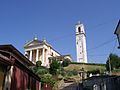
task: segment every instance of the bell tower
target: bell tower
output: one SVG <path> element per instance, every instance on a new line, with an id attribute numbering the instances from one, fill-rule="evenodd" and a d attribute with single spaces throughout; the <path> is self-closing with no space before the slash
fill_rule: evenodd
<path id="1" fill-rule="evenodd" d="M 75 29 L 76 27 L 76 44 L 77 58 L 77 62 L 83 63 L 87 63 L 87 56 L 86 43 L 86 33 L 85 35 L 84 25 L 79 22 L 77 23 Z"/>

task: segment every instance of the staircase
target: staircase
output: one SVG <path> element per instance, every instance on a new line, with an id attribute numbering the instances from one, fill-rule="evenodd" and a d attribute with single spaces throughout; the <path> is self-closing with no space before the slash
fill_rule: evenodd
<path id="1" fill-rule="evenodd" d="M 63 87 L 62 85 L 60 89 L 61 90 L 80 90 L 79 87 L 79 83 L 75 82 L 69 82 L 71 83 L 67 82 L 69 83 L 64 83 Z"/>

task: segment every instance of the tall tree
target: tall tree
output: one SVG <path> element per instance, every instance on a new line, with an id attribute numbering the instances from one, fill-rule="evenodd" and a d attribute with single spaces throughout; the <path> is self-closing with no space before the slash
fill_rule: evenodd
<path id="1" fill-rule="evenodd" d="M 106 62 L 106 69 L 109 70 L 110 70 L 109 66 L 110 68 L 109 64 L 110 66 L 111 64 L 111 70 L 118 69 L 120 66 L 120 57 L 118 55 L 114 54 L 111 53 L 108 58 Z M 110 64 L 109 63 L 110 61 Z"/>

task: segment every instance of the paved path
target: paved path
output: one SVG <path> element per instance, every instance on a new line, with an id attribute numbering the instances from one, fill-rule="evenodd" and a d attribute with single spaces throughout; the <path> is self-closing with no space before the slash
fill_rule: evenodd
<path id="1" fill-rule="evenodd" d="M 81 90 L 83 89 L 80 89 L 79 84 L 80 83 L 72 82 L 70 83 L 66 83 L 62 86 L 60 90 Z"/>

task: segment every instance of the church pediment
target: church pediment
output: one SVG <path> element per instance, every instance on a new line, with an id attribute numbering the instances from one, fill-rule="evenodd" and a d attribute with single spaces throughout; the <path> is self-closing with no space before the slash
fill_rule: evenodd
<path id="1" fill-rule="evenodd" d="M 39 45 L 43 43 L 43 41 L 37 40 L 34 40 L 30 41 L 24 45 L 24 49 L 25 48 L 32 46 Z"/>

